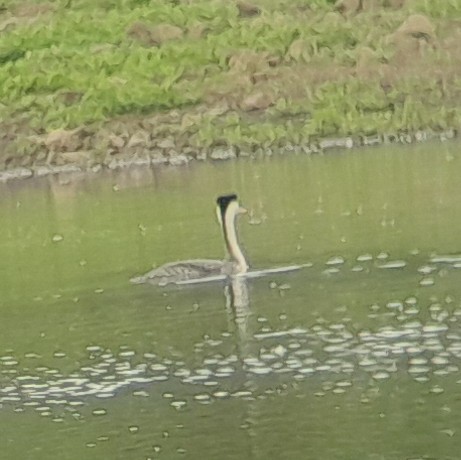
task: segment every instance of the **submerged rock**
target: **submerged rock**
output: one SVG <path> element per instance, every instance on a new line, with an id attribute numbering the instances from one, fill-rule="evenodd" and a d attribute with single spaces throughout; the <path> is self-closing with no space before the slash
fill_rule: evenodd
<path id="1" fill-rule="evenodd" d="M 216 148 L 210 153 L 209 157 L 214 160 L 225 160 L 234 158 L 237 156 L 235 150 L 232 148 L 224 148 L 220 149 Z"/>
<path id="2" fill-rule="evenodd" d="M 0 171 L 0 182 L 3 182 L 14 179 L 19 179 L 28 178 L 32 176 L 33 174 L 32 170 L 31 170 L 27 168 L 17 168 L 13 169 L 4 171 Z"/>

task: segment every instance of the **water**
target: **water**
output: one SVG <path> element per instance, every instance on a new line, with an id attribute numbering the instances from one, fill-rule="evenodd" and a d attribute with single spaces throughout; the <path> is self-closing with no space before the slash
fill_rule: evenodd
<path id="1" fill-rule="evenodd" d="M 0 425 L 2 458 L 75 459 L 220 458 L 224 459 L 293 458 L 364 459 L 459 459 L 461 410 L 459 368 L 461 361 L 461 201 L 458 196 L 461 167 L 459 144 L 446 143 L 390 149 L 383 148 L 320 156 L 292 156 L 151 170 L 141 169 L 103 175 L 44 179 L 0 185 L 2 225 L 0 246 L 1 312 L 0 357 Z M 159 264 L 177 259 L 222 257 L 223 246 L 214 215 L 214 196 L 236 190 L 251 214 L 241 220 L 240 233 L 253 268 L 260 269 L 305 263 L 303 270 L 226 283 L 162 288 L 129 285 L 129 278 Z"/>

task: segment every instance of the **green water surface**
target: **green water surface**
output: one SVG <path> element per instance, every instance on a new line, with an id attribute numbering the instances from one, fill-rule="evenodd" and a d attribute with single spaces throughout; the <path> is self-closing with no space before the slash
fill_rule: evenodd
<path id="1" fill-rule="evenodd" d="M 458 459 L 461 446 L 461 410 L 459 365 L 461 360 L 461 156 L 459 143 L 439 143 L 407 147 L 386 147 L 314 156 L 280 156 L 155 169 L 136 169 L 93 175 L 45 178 L 0 184 L 0 457 L 7 459 L 146 459 L 153 458 L 230 459 Z M 236 191 L 250 214 L 239 221 L 239 233 L 252 267 L 259 269 L 295 264 L 313 264 L 295 273 L 270 275 L 233 284 L 215 283 L 179 288 L 129 285 L 128 279 L 164 262 L 194 258 L 222 258 L 223 244 L 213 211 L 216 195 Z"/>

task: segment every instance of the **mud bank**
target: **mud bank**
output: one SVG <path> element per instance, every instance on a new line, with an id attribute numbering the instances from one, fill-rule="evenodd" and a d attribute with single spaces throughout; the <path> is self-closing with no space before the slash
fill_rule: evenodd
<path id="1" fill-rule="evenodd" d="M 152 157 L 148 154 L 137 156 L 130 155 L 124 158 L 112 158 L 109 163 L 102 164 L 95 161 L 87 161 L 86 165 L 78 164 L 47 164 L 18 167 L 0 171 L 0 182 L 52 175 L 66 176 L 70 177 L 74 174 L 88 173 L 95 174 L 105 170 L 115 170 L 138 167 L 155 167 L 164 165 L 175 166 L 184 166 L 193 161 L 221 161 L 234 159 L 240 157 L 247 157 L 255 159 L 285 154 L 304 155 L 319 154 L 331 151 L 343 150 L 368 146 L 376 146 L 390 144 L 408 144 L 432 141 L 443 142 L 458 138 L 459 134 L 453 130 L 448 130 L 440 133 L 419 131 L 413 134 L 404 133 L 379 136 L 368 136 L 324 139 L 318 142 L 307 145 L 297 145 L 287 144 L 276 149 L 269 148 L 265 149 L 259 148 L 252 152 L 248 151 L 242 151 L 234 147 L 222 148 L 202 152 L 198 155 L 191 156 L 181 153 L 166 155 L 157 155 Z"/>

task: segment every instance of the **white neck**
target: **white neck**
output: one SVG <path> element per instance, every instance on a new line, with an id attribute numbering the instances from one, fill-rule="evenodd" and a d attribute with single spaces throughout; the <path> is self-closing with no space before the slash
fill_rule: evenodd
<path id="1" fill-rule="evenodd" d="M 248 264 L 238 242 L 237 234 L 235 224 L 235 219 L 240 209 L 238 204 L 236 201 L 232 201 L 227 208 L 224 217 L 224 222 L 222 222 L 227 248 L 231 256 L 237 263 L 237 273 L 245 273 L 248 269 Z"/>

